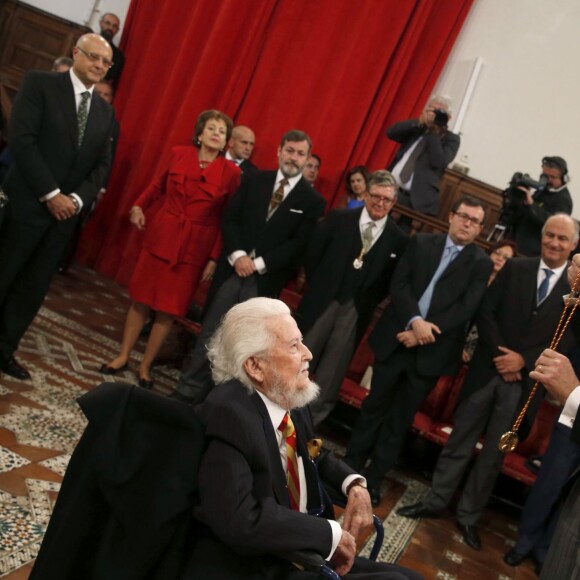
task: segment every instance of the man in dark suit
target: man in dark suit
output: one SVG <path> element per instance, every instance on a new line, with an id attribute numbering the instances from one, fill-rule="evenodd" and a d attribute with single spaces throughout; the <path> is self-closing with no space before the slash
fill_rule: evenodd
<path id="1" fill-rule="evenodd" d="M 296 271 L 313 229 L 324 211 L 325 201 L 303 178 L 302 172 L 311 150 L 311 140 L 303 131 L 291 130 L 283 136 L 278 151 L 279 171 L 260 171 L 244 180 L 224 210 L 222 221 L 223 250 L 217 265 L 214 280 L 209 292 L 201 332 L 193 351 L 190 364 L 181 377 L 173 397 L 191 403 L 201 402 L 213 385 L 206 353 L 206 345 L 222 317 L 232 305 L 256 296 L 277 297 L 286 283 Z"/>
<path id="2" fill-rule="evenodd" d="M 108 174 L 111 160 L 111 135 L 114 119 L 113 108 L 93 92 L 94 84 L 102 79 L 111 63 L 111 50 L 105 39 L 95 34 L 88 34 L 81 37 L 73 50 L 74 65 L 70 71 L 63 73 L 32 72 L 27 75 L 14 103 L 10 123 L 10 145 L 15 160 L 2 186 L 9 199 L 6 218 L 0 233 L 0 370 L 16 378 L 27 379 L 31 376 L 12 356 L 21 338 L 39 309 L 67 242 L 74 230 L 81 209 L 91 205 Z"/>
<path id="3" fill-rule="evenodd" d="M 572 214 L 573 204 L 567 185 L 569 179 L 567 164 L 563 158 L 556 156 L 542 158 L 542 177 L 546 184 L 533 193 L 530 189 L 522 188 L 524 192 L 524 198 L 522 202 L 514 211 L 509 232 L 518 245 L 518 251 L 525 256 L 539 256 L 541 252 L 540 242 L 542 228 L 548 217 L 557 213 Z"/>
<path id="4" fill-rule="evenodd" d="M 370 455 L 372 460 L 367 473 L 372 502 L 376 505 L 380 502 L 380 487 L 383 477 L 396 461 L 415 413 L 441 375 L 455 375 L 459 367 L 467 326 L 474 316 L 483 296 L 492 267 L 491 261 L 484 251 L 473 243 L 481 231 L 485 216 L 481 202 L 464 196 L 455 203 L 450 213 L 448 234 L 419 234 L 412 238 L 394 273 L 391 285 L 392 302 L 385 310 L 368 341 L 375 355 L 370 393 L 362 405 L 360 418 L 352 434 L 345 459 L 355 469 L 360 470 Z"/>
<path id="5" fill-rule="evenodd" d="M 365 206 L 354 210 L 337 210 L 331 213 L 318 225 L 309 245 L 305 261 L 307 288 L 297 312 L 298 323 L 305 337 L 304 341 L 313 354 L 314 362 L 311 366 L 322 393 L 311 406 L 314 424 L 318 425 L 332 411 L 352 355 L 364 333 L 378 303 L 386 296 L 394 269 L 407 244 L 408 238 L 388 216 L 397 199 L 396 186 L 393 176 L 384 170 L 371 173 L 364 199 Z"/>
<path id="6" fill-rule="evenodd" d="M 389 138 L 401 144 L 389 168 L 395 177 L 399 186 L 398 203 L 422 213 L 437 216 L 439 212 L 439 182 L 446 168 L 455 157 L 460 145 L 460 137 L 449 130 L 447 124 L 450 117 L 448 100 L 439 96 L 432 96 L 419 118 L 398 122 L 388 128 L 386 133 Z"/>
<path id="7" fill-rule="evenodd" d="M 466 543 L 474 549 L 481 549 L 481 542 L 476 525 L 488 501 L 504 457 L 498 446 L 501 435 L 509 430 L 532 386 L 528 374 L 545 345 L 550 343 L 563 309 L 563 296 L 570 290 L 565 271 L 569 254 L 576 247 L 578 240 L 578 225 L 569 215 L 557 214 L 548 219 L 543 229 L 541 258 L 518 258 L 510 260 L 500 272 L 486 294 L 477 318 L 479 341 L 469 367 L 454 416 L 454 429 L 439 458 L 432 481 L 432 489 L 423 502 L 402 508 L 397 513 L 406 517 L 434 517 L 442 513 L 449 504 L 468 467 L 476 444 L 485 430 L 484 445 L 468 477 L 456 511 L 458 524 Z M 566 353 L 574 343 L 573 328 L 577 334 L 580 325 L 573 320 L 571 326 L 563 337 L 559 347 Z"/>
<path id="8" fill-rule="evenodd" d="M 105 79 L 112 82 L 117 83 L 120 77 L 125 61 L 125 57 L 123 53 L 112 41 L 115 36 L 120 30 L 120 21 L 119 17 L 112 13 L 104 13 L 99 23 L 101 36 L 106 39 L 111 48 L 113 64 L 107 72 Z"/>
<path id="9" fill-rule="evenodd" d="M 301 334 L 286 305 L 280 301 L 267 298 L 254 298 L 234 307 L 228 312 L 208 346 L 216 386 L 201 408 L 208 444 L 200 465 L 199 478 L 200 512 L 207 529 L 199 533 L 185 577 L 230 579 L 261 578 L 316 578 L 316 574 L 299 571 L 292 563 L 292 557 L 280 555 L 310 549 L 329 561 L 338 573 L 349 578 L 418 579 L 421 575 L 402 567 L 355 558 L 355 536 L 373 521 L 365 479 L 321 447 L 321 441 L 313 439 L 313 428 L 306 405 L 317 396 L 317 386 L 309 380 L 308 366 L 312 356 L 302 341 Z M 327 494 L 319 484 L 318 472 L 322 481 L 342 491 L 347 501 L 342 528 L 334 519 L 332 505 Z"/>
<path id="10" fill-rule="evenodd" d="M 228 143 L 228 150 L 225 155 L 226 159 L 230 160 L 238 166 L 242 172 L 242 176 L 248 177 L 259 170 L 250 160 L 255 144 L 255 136 L 253 131 L 248 127 L 242 125 L 238 125 L 233 129 L 231 137 Z"/>
<path id="11" fill-rule="evenodd" d="M 569 492 L 561 509 L 559 518 L 546 560 L 541 570 L 540 578 L 546 580 L 561 578 L 575 579 L 580 577 L 580 506 L 580 473 L 578 469 L 569 482 Z M 564 405 L 558 422 L 571 430 L 571 440 L 580 447 L 580 382 L 569 361 L 565 356 L 547 348 L 537 360 L 535 370 L 530 373 L 530 379 L 540 381 L 551 394 Z M 577 274 L 580 263 L 580 255 L 576 255 L 569 272 L 573 281 Z"/>

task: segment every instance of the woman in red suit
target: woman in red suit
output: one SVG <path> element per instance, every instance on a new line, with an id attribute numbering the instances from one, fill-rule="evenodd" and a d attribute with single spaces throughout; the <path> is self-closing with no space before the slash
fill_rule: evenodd
<path id="1" fill-rule="evenodd" d="M 231 119 L 219 111 L 211 110 L 202 112 L 196 123 L 192 146 L 177 146 L 172 149 L 168 170 L 138 197 L 130 212 L 130 221 L 137 229 L 145 231 L 142 247 L 129 288 L 130 295 L 133 301 L 128 312 L 120 352 L 117 358 L 101 367 L 102 374 L 113 374 L 127 368 L 130 354 L 148 317 L 150 309 L 156 310 L 155 319 L 138 373 L 139 385 L 145 388 L 152 388 L 151 366 L 170 330 L 175 317 L 184 316 L 194 296 L 198 282 L 211 279 L 221 247 L 220 225 L 223 208 L 240 183 L 240 169 L 220 154 L 230 137 L 233 126 Z"/>

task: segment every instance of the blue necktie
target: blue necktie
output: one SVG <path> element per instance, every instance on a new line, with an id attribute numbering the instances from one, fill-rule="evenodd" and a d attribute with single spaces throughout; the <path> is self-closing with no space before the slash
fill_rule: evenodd
<path id="1" fill-rule="evenodd" d="M 435 285 L 447 267 L 456 256 L 459 251 L 457 247 L 452 245 L 446 248 L 443 254 L 443 256 L 438 267 L 433 276 L 428 286 L 421 297 L 418 303 L 420 313 L 423 318 L 427 317 Z"/>
<path id="2" fill-rule="evenodd" d="M 542 303 L 546 297 L 548 293 L 549 285 L 549 281 L 551 277 L 554 273 L 553 271 L 547 268 L 542 268 L 543 272 L 545 273 L 545 277 L 541 282 L 537 292 L 537 303 L 538 305 Z"/>

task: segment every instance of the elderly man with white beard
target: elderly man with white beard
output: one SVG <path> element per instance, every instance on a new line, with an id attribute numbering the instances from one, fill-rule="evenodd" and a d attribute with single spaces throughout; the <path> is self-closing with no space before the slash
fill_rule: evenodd
<path id="1" fill-rule="evenodd" d="M 355 536 L 373 522 L 365 479 L 325 450 L 320 451 L 319 440 L 315 440 L 309 411 L 306 405 L 317 397 L 319 389 L 309 378 L 308 367 L 312 357 L 287 306 L 279 300 L 259 297 L 234 306 L 226 315 L 209 344 L 208 353 L 216 385 L 200 409 L 206 429 L 207 447 L 201 463 L 199 481 L 202 519 L 207 527 L 198 535 L 186 577 L 253 578 L 316 578 L 316 574 L 299 570 L 279 554 L 310 549 L 329 560 L 339 574 L 362 579 L 420 579 L 420 575 L 406 568 L 356 558 Z M 322 481 L 330 483 L 345 494 L 347 505 L 342 526 L 335 521 L 331 501 L 318 483 L 317 470 Z"/>

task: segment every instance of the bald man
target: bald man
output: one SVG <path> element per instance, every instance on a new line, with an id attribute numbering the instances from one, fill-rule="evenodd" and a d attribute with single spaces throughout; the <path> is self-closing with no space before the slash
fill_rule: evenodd
<path id="1" fill-rule="evenodd" d="M 3 188 L 9 199 L 4 222 L 0 234 L 0 372 L 21 380 L 30 379 L 30 374 L 13 358 L 19 342 L 41 305 L 64 248 L 73 232 L 81 209 L 91 205 L 109 172 L 111 153 L 111 135 L 115 115 L 111 106 L 94 93 L 94 85 L 104 77 L 112 62 L 112 49 L 103 37 L 91 33 L 81 37 L 73 50 L 73 67 L 64 73 L 28 72 L 14 102 L 9 129 L 9 144 L 14 156 L 14 163 L 3 182 Z"/>
<path id="2" fill-rule="evenodd" d="M 240 167 L 242 174 L 247 177 L 259 170 L 250 160 L 255 144 L 255 136 L 253 131 L 247 126 L 239 125 L 233 128 L 231 137 L 228 143 L 228 150 L 225 157 Z"/>

